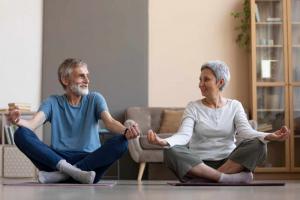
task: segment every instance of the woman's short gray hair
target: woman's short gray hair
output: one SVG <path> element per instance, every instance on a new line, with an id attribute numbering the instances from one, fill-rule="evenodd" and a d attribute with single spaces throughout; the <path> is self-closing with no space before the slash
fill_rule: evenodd
<path id="1" fill-rule="evenodd" d="M 230 79 L 230 74 L 228 66 L 224 62 L 217 60 L 213 60 L 215 61 L 209 61 L 205 63 L 201 66 L 201 71 L 206 68 L 212 70 L 217 80 L 217 81 L 224 80 L 224 84 L 220 87 L 220 91 L 222 91 L 229 81 Z"/>
<path id="2" fill-rule="evenodd" d="M 86 63 L 79 59 L 73 58 L 66 58 L 61 64 L 58 69 L 58 78 L 60 82 L 64 89 L 65 89 L 65 85 L 63 84 L 62 79 L 67 78 L 69 78 L 70 74 L 72 73 L 73 69 L 81 65 L 83 65 L 87 66 L 87 64 Z"/>

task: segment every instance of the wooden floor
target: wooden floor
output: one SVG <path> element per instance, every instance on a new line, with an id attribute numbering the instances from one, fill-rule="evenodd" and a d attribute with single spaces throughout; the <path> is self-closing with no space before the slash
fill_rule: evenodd
<path id="1" fill-rule="evenodd" d="M 127 200 L 125 199 L 136 200 L 148 199 L 151 200 L 195 200 L 234 200 L 238 199 L 245 200 L 296 200 L 300 199 L 300 181 L 283 181 L 287 184 L 284 186 L 265 186 L 237 187 L 229 186 L 191 187 L 179 187 L 171 186 L 166 184 L 167 181 L 145 181 L 139 184 L 135 181 L 106 181 L 104 182 L 117 183 L 111 188 L 104 188 L 92 186 L 77 186 L 73 187 L 57 186 L 26 186 L 4 185 L 2 183 L 20 182 L 29 181 L 27 180 L 23 180 L 1 179 L 0 198 L 2 200 L 53 200 L 97 200 L 101 199 L 118 200 Z"/>

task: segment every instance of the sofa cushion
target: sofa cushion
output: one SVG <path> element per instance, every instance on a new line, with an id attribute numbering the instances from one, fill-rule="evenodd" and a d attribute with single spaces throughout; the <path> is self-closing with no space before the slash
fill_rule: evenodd
<path id="1" fill-rule="evenodd" d="M 140 144 L 143 149 L 152 150 L 163 149 L 163 147 L 156 145 L 150 144 L 147 139 L 147 136 L 145 135 L 141 135 L 139 138 Z M 172 134 L 166 133 L 157 134 L 160 136 L 158 137 L 165 138 L 172 136 Z"/>
<path id="2" fill-rule="evenodd" d="M 180 126 L 183 113 L 183 110 L 171 110 L 165 109 L 164 111 L 163 109 L 163 114 L 160 127 L 158 132 L 161 133 L 172 133 L 172 134 L 176 133 Z"/>

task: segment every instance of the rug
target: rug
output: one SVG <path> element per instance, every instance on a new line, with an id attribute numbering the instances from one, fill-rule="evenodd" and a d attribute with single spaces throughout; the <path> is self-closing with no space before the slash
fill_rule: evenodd
<path id="1" fill-rule="evenodd" d="M 5 182 L 1 184 L 4 186 L 39 186 L 46 187 L 50 186 L 63 187 L 95 187 L 110 188 L 115 187 L 113 186 L 117 184 L 113 182 L 106 183 L 88 184 L 82 184 L 64 183 L 55 183 L 43 184 L 36 182 Z"/>

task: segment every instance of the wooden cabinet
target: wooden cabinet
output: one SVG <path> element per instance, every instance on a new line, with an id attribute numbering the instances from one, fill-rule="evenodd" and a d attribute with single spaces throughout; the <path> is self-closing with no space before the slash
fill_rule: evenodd
<path id="1" fill-rule="evenodd" d="M 11 126 L 6 119 L 5 113 L 0 111 L 0 142 L 0 177 L 14 178 L 23 177 L 36 177 L 36 168 L 28 158 L 14 145 L 12 140 L 14 132 L 11 130 L 9 135 L 8 127 Z M 25 112 L 21 114 L 21 118 L 31 118 L 34 113 L 29 112 Z M 40 139 L 42 139 L 42 128 L 38 128 L 35 132 Z"/>
<path id="2" fill-rule="evenodd" d="M 268 143 L 268 160 L 256 171 L 267 172 L 300 172 L 300 11 L 300 0 L 251 0 L 251 66 L 252 113 L 252 118 L 258 121 L 258 130 L 266 132 L 273 132 L 285 124 L 291 128 L 291 136 L 286 142 L 272 142 Z"/>

